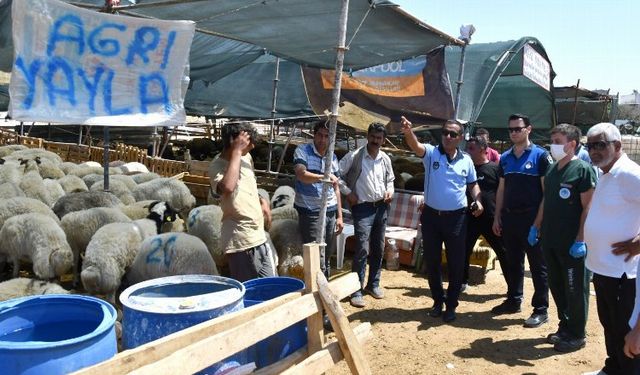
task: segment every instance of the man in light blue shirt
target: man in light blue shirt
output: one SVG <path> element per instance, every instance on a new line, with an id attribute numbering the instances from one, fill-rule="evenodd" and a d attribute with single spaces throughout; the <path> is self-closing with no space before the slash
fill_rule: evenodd
<path id="1" fill-rule="evenodd" d="M 447 120 L 441 130 L 442 140 L 439 146 L 419 143 L 411 127 L 411 122 L 402 116 L 402 129 L 407 144 L 423 161 L 425 169 L 424 194 L 425 200 L 421 216 L 424 258 L 426 262 L 428 281 L 434 304 L 428 315 L 435 317 L 441 317 L 447 323 L 456 320 L 456 310 L 463 280 L 465 261 L 465 244 L 467 220 L 467 201 L 466 194 L 468 190 L 473 200 L 469 209 L 476 218 L 483 212 L 474 164 L 471 157 L 458 148 L 463 134 L 463 126 L 455 120 Z M 444 241 L 449 275 L 449 283 L 445 299 L 441 276 L 442 246 Z M 446 310 L 443 315 L 443 306 L 446 302 Z"/>

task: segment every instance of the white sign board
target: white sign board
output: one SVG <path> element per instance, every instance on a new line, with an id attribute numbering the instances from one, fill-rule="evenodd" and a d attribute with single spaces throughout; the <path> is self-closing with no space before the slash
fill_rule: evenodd
<path id="1" fill-rule="evenodd" d="M 548 91 L 550 91 L 551 81 L 551 70 L 550 63 L 543 57 L 532 47 L 528 44 L 524 45 L 523 64 L 523 75 Z"/>
<path id="2" fill-rule="evenodd" d="M 189 80 L 188 56 L 196 25 L 190 21 L 164 21 L 105 14 L 83 9 L 55 0 L 30 0 L 26 1 L 13 1 L 12 10 L 15 57 L 10 83 L 10 114 L 17 121 L 38 121 L 92 125 L 143 126 L 177 125 L 185 122 L 184 100 Z"/>

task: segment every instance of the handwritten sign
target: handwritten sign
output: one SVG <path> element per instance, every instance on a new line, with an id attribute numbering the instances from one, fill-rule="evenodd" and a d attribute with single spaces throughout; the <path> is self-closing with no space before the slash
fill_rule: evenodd
<path id="1" fill-rule="evenodd" d="M 532 81 L 550 92 L 551 76 L 551 68 L 549 62 L 528 44 L 524 46 L 523 65 L 523 75 L 530 79 Z"/>
<path id="2" fill-rule="evenodd" d="M 10 114 L 15 119 L 23 121 L 39 121 L 93 125 L 145 126 L 177 125 L 184 123 L 186 118 L 183 103 L 188 84 L 188 59 L 196 24 L 190 21 L 167 21 L 144 19 L 99 13 L 83 9 L 55 0 L 31 0 L 27 1 L 14 1 L 12 10 L 15 57 L 10 84 Z"/>

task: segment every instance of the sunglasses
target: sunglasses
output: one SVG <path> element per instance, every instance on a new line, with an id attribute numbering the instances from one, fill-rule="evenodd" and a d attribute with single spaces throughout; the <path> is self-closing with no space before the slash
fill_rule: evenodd
<path id="1" fill-rule="evenodd" d="M 599 141 L 595 142 L 587 142 L 585 146 L 587 150 L 594 150 L 601 151 L 606 149 L 607 145 L 614 142 L 615 141 Z"/>
<path id="2" fill-rule="evenodd" d="M 526 127 L 508 127 L 508 131 L 511 133 L 519 133 L 523 131 Z"/>
<path id="3" fill-rule="evenodd" d="M 441 135 L 442 133 L 442 137 L 447 137 L 447 136 L 451 138 L 457 138 L 459 135 L 459 133 L 454 131 L 444 130 L 442 130 Z"/>

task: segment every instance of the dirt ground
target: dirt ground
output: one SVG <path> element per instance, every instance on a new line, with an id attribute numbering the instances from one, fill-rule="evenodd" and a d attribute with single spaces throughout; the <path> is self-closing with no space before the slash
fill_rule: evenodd
<path id="1" fill-rule="evenodd" d="M 427 313 L 432 304 L 425 275 L 413 273 L 413 269 L 402 269 L 398 271 L 383 270 L 381 284 L 387 294 L 383 300 L 376 300 L 369 296 L 364 297 L 368 307 L 361 309 L 353 308 L 347 301 L 342 304 L 352 323 L 369 321 L 372 325 L 373 337 L 365 346 L 365 353 L 374 374 L 580 374 L 602 368 L 605 358 L 604 335 L 597 316 L 595 298 L 592 291 L 590 301 L 586 347 L 574 353 L 564 354 L 554 351 L 552 345 L 545 343 L 546 335 L 556 330 L 558 322 L 554 302 L 550 301 L 549 322 L 537 328 L 523 328 L 523 322 L 532 312 L 529 302 L 534 288 L 527 270 L 525 281 L 525 301 L 522 312 L 511 315 L 493 316 L 489 310 L 502 301 L 506 286 L 497 262 L 496 269 L 486 273 L 486 283 L 469 287 L 461 296 L 456 321 L 451 324 L 444 324 L 440 318 L 430 318 Z M 343 361 L 328 373 L 333 375 L 350 373 L 347 364 Z"/>

